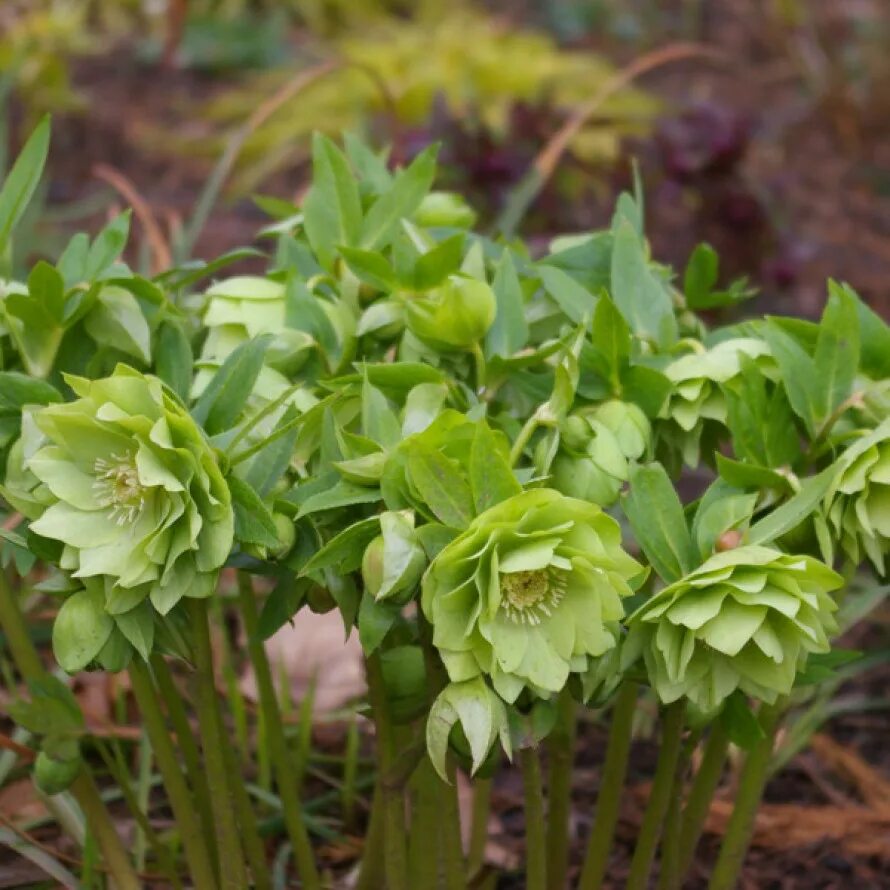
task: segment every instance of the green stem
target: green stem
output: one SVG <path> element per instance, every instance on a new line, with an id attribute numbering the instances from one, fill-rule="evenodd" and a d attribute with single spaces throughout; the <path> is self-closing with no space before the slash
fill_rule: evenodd
<path id="1" fill-rule="evenodd" d="M 82 811 L 103 855 L 104 863 L 115 885 L 115 890 L 139 890 L 141 884 L 100 795 L 97 787 L 88 769 L 85 765 L 80 774 L 69 789 Z M 46 674 L 45 669 L 33 643 L 11 587 L 0 569 L 0 624 L 13 659 L 20 674 L 27 681 L 38 680 Z"/>
<path id="2" fill-rule="evenodd" d="M 466 890 L 466 865 L 463 854 L 460 815 L 455 769 L 453 763 L 448 763 L 449 784 L 436 777 L 440 792 L 442 823 L 442 855 L 444 868 L 445 890 Z"/>
<path id="3" fill-rule="evenodd" d="M 428 756 L 425 756 L 412 776 L 409 784 L 411 796 L 411 818 L 408 842 L 408 866 L 409 886 L 414 890 L 437 890 L 439 880 L 441 808 L 440 789 L 441 782 Z"/>
<path id="4" fill-rule="evenodd" d="M 509 462 L 511 467 L 515 466 L 519 461 L 526 446 L 540 423 L 539 418 L 535 415 L 531 415 L 524 424 L 512 446 L 509 457 Z"/>
<path id="5" fill-rule="evenodd" d="M 544 818 L 544 800 L 540 764 L 537 750 L 531 747 L 527 747 L 520 750 L 520 758 L 523 782 L 526 838 L 526 890 L 547 890 L 545 823 Z"/>
<path id="6" fill-rule="evenodd" d="M 129 668 L 130 682 L 144 726 L 150 740 L 179 832 L 193 882 L 198 886 L 217 887 L 218 883 L 210 855 L 206 846 L 199 816 L 193 804 L 192 794 L 185 781 L 158 702 L 158 697 L 147 666 L 140 658 L 133 658 Z"/>
<path id="7" fill-rule="evenodd" d="M 471 879 L 480 871 L 484 864 L 486 847 L 488 838 L 488 827 L 491 804 L 492 778 L 475 779 L 473 791 L 473 797 L 472 816 L 467 864 L 467 873 Z"/>
<path id="8" fill-rule="evenodd" d="M 632 727 L 638 692 L 638 684 L 628 681 L 623 684 L 617 694 L 611 715 L 611 726 L 598 797 L 595 821 L 592 827 L 578 890 L 600 890 L 606 870 L 618 819 L 621 794 L 624 787 L 632 735 Z"/>
<path id="9" fill-rule="evenodd" d="M 661 846 L 662 852 L 658 888 L 662 890 L 679 890 L 680 884 L 679 844 L 681 829 L 681 817 L 686 775 L 691 755 L 698 742 L 698 733 L 693 733 L 682 748 L 675 774 L 665 821 L 664 833 Z"/>
<path id="10" fill-rule="evenodd" d="M 407 853 L 405 841 L 405 821 L 404 800 L 401 786 L 392 784 L 389 779 L 393 769 L 395 757 L 392 727 L 382 674 L 379 653 L 375 653 L 367 658 L 367 676 L 370 700 L 377 737 L 378 766 L 381 776 L 381 800 L 383 815 L 383 828 L 387 890 L 409 890 L 407 875 Z"/>
<path id="11" fill-rule="evenodd" d="M 625 890 L 644 890 L 648 887 L 650 872 L 669 803 L 681 749 L 686 704 L 681 700 L 668 706 L 664 712 L 661 748 L 648 804 L 638 837 Z"/>
<path id="12" fill-rule="evenodd" d="M 195 798 L 195 804 L 200 817 L 205 841 L 212 861 L 217 862 L 217 852 L 215 844 L 215 836 L 206 775 L 202 764 L 198 743 L 184 703 L 184 696 L 177 687 L 168 663 L 161 655 L 156 654 L 151 657 L 150 663 L 155 680 L 174 732 L 179 750 L 185 762 L 187 782 Z"/>
<path id="13" fill-rule="evenodd" d="M 712 725 L 703 750 L 702 759 L 691 786 L 685 809 L 682 816 L 679 846 L 679 880 L 681 884 L 692 863 L 713 798 L 723 773 L 729 742 L 728 734 L 722 721 L 718 718 Z"/>
<path id="14" fill-rule="evenodd" d="M 321 884 L 304 819 L 294 766 L 288 747 L 279 705 L 266 652 L 258 629 L 259 617 L 249 577 L 239 576 L 239 605 L 246 632 L 249 655 L 256 679 L 260 704 L 272 766 L 275 773 L 289 839 L 291 843 L 297 868 L 303 887 L 307 890 L 320 890 Z"/>
<path id="15" fill-rule="evenodd" d="M 188 599 L 193 635 L 198 721 L 220 862 L 220 883 L 224 890 L 240 890 L 247 887 L 247 878 L 242 847 L 234 810 L 229 778 L 240 781 L 240 777 L 229 777 L 223 750 L 224 734 L 216 687 L 206 600 Z"/>
<path id="16" fill-rule="evenodd" d="M 244 849 L 251 872 L 250 886 L 255 890 L 271 890 L 272 882 L 268 867 L 266 850 L 258 828 L 256 817 L 245 782 L 236 779 L 232 784 L 232 791 L 237 819 L 244 845 Z M 226 767 L 230 776 L 237 777 L 241 776 L 241 765 L 235 749 L 227 737 L 222 744 Z"/>
<path id="17" fill-rule="evenodd" d="M 384 826 L 382 796 L 382 778 L 378 777 L 371 803 L 370 815 L 365 834 L 365 839 L 361 863 L 354 890 L 378 890 L 385 885 L 384 862 Z"/>
<path id="18" fill-rule="evenodd" d="M 557 705 L 557 716 L 554 728 L 547 740 L 549 763 L 547 840 L 547 877 L 549 890 L 564 890 L 567 879 L 570 832 L 571 787 L 576 731 L 576 702 L 566 688 L 560 695 Z"/>
<path id="19" fill-rule="evenodd" d="M 736 886 L 752 835 L 756 815 L 769 774 L 769 769 L 776 729 L 784 710 L 784 701 L 780 699 L 773 705 L 764 704 L 760 709 L 759 720 L 765 734 L 748 753 L 739 778 L 739 784 L 733 810 L 725 832 L 719 855 L 711 875 L 709 890 L 731 890 Z"/>

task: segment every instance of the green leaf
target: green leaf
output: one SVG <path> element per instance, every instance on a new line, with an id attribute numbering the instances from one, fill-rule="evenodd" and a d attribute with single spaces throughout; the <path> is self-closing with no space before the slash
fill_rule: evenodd
<path id="1" fill-rule="evenodd" d="M 342 480 L 326 490 L 312 495 L 302 502 L 297 513 L 298 518 L 321 511 L 360 504 L 373 503 L 382 499 L 379 489 L 355 484 Z"/>
<path id="2" fill-rule="evenodd" d="M 448 387 L 442 383 L 419 383 L 408 392 L 402 414 L 401 436 L 406 437 L 424 431 L 439 416 L 448 394 Z"/>
<path id="3" fill-rule="evenodd" d="M 696 310 L 706 308 L 707 298 L 713 288 L 717 283 L 719 271 L 719 258 L 715 250 L 708 243 L 700 243 L 694 250 L 688 262 L 684 277 L 684 291 L 688 307 Z"/>
<path id="4" fill-rule="evenodd" d="M 388 632 L 398 618 L 402 607 L 390 602 L 377 600 L 367 592 L 362 597 L 359 609 L 358 620 L 359 637 L 365 655 L 371 655 L 380 645 Z"/>
<path id="5" fill-rule="evenodd" d="M 568 318 L 576 324 L 588 323 L 594 314 L 598 298 L 560 268 L 545 264 L 539 264 L 536 268 L 546 291 L 560 307 Z"/>
<path id="6" fill-rule="evenodd" d="M 419 291 L 426 291 L 439 285 L 451 274 L 456 273 L 460 269 L 466 235 L 460 232 L 444 240 L 419 258 L 414 268 L 413 277 L 413 288 Z"/>
<path id="7" fill-rule="evenodd" d="M 621 371 L 630 355 L 631 339 L 630 331 L 623 317 L 609 298 L 601 298 L 598 303 L 593 317 L 591 341 L 596 357 L 596 366 L 598 371 L 612 386 L 613 395 L 618 393 Z"/>
<path id="8" fill-rule="evenodd" d="M 337 534 L 318 550 L 305 564 L 301 570 L 300 575 L 308 575 L 327 568 L 335 568 L 344 573 L 354 571 L 360 567 L 365 549 L 372 539 L 380 533 L 380 522 L 378 516 L 373 516 L 350 525 Z"/>
<path id="9" fill-rule="evenodd" d="M 333 268 L 337 246 L 356 246 L 362 222 L 362 210 L 357 184 L 345 156 L 328 137 L 316 132 L 313 137 L 313 170 L 312 185 L 303 203 L 304 223 L 307 239 L 324 267 L 329 270 Z M 362 245 L 370 248 L 375 245 Z"/>
<path id="10" fill-rule="evenodd" d="M 508 358 L 523 348 L 528 341 L 529 331 L 524 312 L 525 308 L 523 291 L 510 251 L 505 249 L 502 253 L 496 268 L 492 288 L 495 294 L 497 306 L 495 319 L 485 337 L 485 358 L 497 355 Z"/>
<path id="11" fill-rule="evenodd" d="M 362 281 L 383 292 L 389 292 L 397 288 L 398 284 L 395 273 L 391 265 L 382 254 L 376 252 L 347 247 L 340 245 L 339 250 L 351 271 Z"/>
<path id="12" fill-rule="evenodd" d="M 890 377 L 890 326 L 867 305 L 861 299 L 850 286 L 845 283 L 838 284 L 831 282 L 844 291 L 853 299 L 858 314 L 861 350 L 861 368 L 864 373 L 877 380 Z"/>
<path id="13" fill-rule="evenodd" d="M 436 158 L 439 147 L 431 145 L 419 154 L 409 166 L 397 173 L 390 189 L 381 195 L 369 209 L 362 224 L 359 243 L 362 248 L 369 250 L 380 249 L 388 244 L 402 219 L 411 217 L 419 206 L 432 185 L 436 171 Z"/>
<path id="14" fill-rule="evenodd" d="M 520 492 L 522 488 L 512 471 L 495 434 L 483 420 L 476 423 L 476 430 L 471 448 L 469 469 L 472 494 L 476 513 L 480 513 Z"/>
<path id="15" fill-rule="evenodd" d="M 752 710 L 744 694 L 737 690 L 727 698 L 719 718 L 723 724 L 732 742 L 744 750 L 751 750 L 765 735 L 756 715 Z"/>
<path id="16" fill-rule="evenodd" d="M 115 628 L 114 620 L 105 610 L 105 597 L 103 588 L 99 586 L 77 592 L 64 601 L 53 624 L 52 641 L 53 651 L 57 662 L 67 673 L 75 673 L 87 667 L 99 654 Z"/>
<path id="17" fill-rule="evenodd" d="M 125 247 L 129 234 L 131 211 L 127 209 L 105 226 L 93 242 L 86 257 L 84 278 L 91 281 L 96 279 L 109 268 L 120 255 Z"/>
<path id="18" fill-rule="evenodd" d="M 817 475 L 806 479 L 796 495 L 761 519 L 750 528 L 745 542 L 751 544 L 767 544 L 794 529 L 813 513 L 829 487 L 836 472 L 834 467 L 830 466 Z"/>
<path id="19" fill-rule="evenodd" d="M 421 441 L 412 443 L 408 457 L 408 471 L 412 483 L 425 503 L 437 518 L 446 525 L 461 529 L 469 525 L 475 513 L 473 496 L 469 485 L 459 469 L 457 463 Z"/>
<path id="20" fill-rule="evenodd" d="M 42 175 L 48 152 L 50 136 L 50 118 L 45 116 L 31 134 L 0 189 L 0 256 L 5 255 L 8 243 L 14 228 L 23 214 L 35 191 Z"/>
<path id="21" fill-rule="evenodd" d="M 831 280 L 829 286 L 829 297 L 820 322 L 814 358 L 817 383 L 815 412 L 818 423 L 823 424 L 850 395 L 859 367 L 860 352 L 859 321 L 855 300 L 847 290 Z"/>
<path id="22" fill-rule="evenodd" d="M 273 547 L 277 545 L 279 541 L 275 523 L 271 513 L 260 497 L 249 484 L 236 476 L 228 476 L 227 482 L 231 492 L 234 511 L 235 539 L 241 543 Z"/>
<path id="23" fill-rule="evenodd" d="M 260 496 L 264 498 L 271 493 L 274 487 L 284 474 L 292 460 L 299 431 L 294 422 L 300 415 L 300 410 L 291 404 L 277 423 L 272 435 L 283 429 L 288 431 L 272 439 L 251 458 L 249 468 L 244 477 Z"/>
<path id="24" fill-rule="evenodd" d="M 808 432 L 812 437 L 816 434 L 818 410 L 820 400 L 819 385 L 815 363 L 800 345 L 771 320 L 764 333 L 779 367 L 782 382 L 793 410 L 804 423 Z"/>
<path id="25" fill-rule="evenodd" d="M 155 630 L 154 610 L 149 600 L 145 599 L 135 608 L 125 613 L 113 616 L 118 629 L 144 660 L 148 660 L 153 649 Z"/>
<path id="26" fill-rule="evenodd" d="M 388 401 L 381 391 L 372 385 L 366 375 L 362 389 L 362 431 L 365 436 L 386 449 L 400 442 L 401 436 L 400 424 Z"/>
<path id="27" fill-rule="evenodd" d="M 713 554 L 718 540 L 725 532 L 739 528 L 750 520 L 758 498 L 758 493 L 744 493 L 736 490 L 721 479 L 711 485 L 702 498 L 693 520 L 692 533 L 701 562 L 705 560 Z"/>
<path id="28" fill-rule="evenodd" d="M 183 402 L 187 403 L 191 387 L 194 359 L 190 342 L 183 325 L 179 321 L 165 320 L 158 328 L 156 339 L 155 360 L 155 372 Z"/>
<path id="29" fill-rule="evenodd" d="M 716 457 L 717 470 L 720 476 L 730 485 L 742 490 L 757 489 L 773 489 L 787 494 L 794 493 L 788 476 L 771 468 L 732 459 L 717 452 Z"/>
<path id="30" fill-rule="evenodd" d="M 624 399 L 635 403 L 640 406 L 646 415 L 651 418 L 656 418 L 672 390 L 673 385 L 669 379 L 659 371 L 644 365 L 632 365 L 621 375 L 621 394 Z"/>
<path id="31" fill-rule="evenodd" d="M 629 493 L 622 498 L 622 505 L 639 544 L 654 569 L 665 582 L 672 583 L 690 572 L 698 562 L 696 551 L 687 524 L 682 504 L 665 470 L 660 464 L 653 463 L 643 466 L 639 465 L 631 468 Z"/>
<path id="32" fill-rule="evenodd" d="M 23 406 L 30 404 L 35 405 L 44 405 L 62 401 L 62 396 L 54 387 L 45 381 L 12 371 L 0 373 L 0 414 L 11 413 L 18 414 Z"/>
<path id="33" fill-rule="evenodd" d="M 193 408 L 192 413 L 196 421 L 212 436 L 229 429 L 235 424 L 253 390 L 256 381 L 263 366 L 265 354 L 272 340 L 272 335 L 265 335 L 241 344 L 231 353 L 213 377 Z"/>
<path id="34" fill-rule="evenodd" d="M 28 277 L 28 291 L 31 297 L 38 301 L 55 324 L 62 325 L 65 311 L 65 285 L 64 280 L 56 268 L 42 260 L 37 262 L 31 270 Z"/>
<path id="35" fill-rule="evenodd" d="M 663 348 L 670 346 L 677 338 L 677 326 L 670 294 L 664 284 L 655 276 L 645 254 L 643 241 L 630 223 L 623 219 L 614 232 L 614 242 L 611 271 L 611 296 L 616 306 L 637 336 L 655 343 Z"/>
<path id="36" fill-rule="evenodd" d="M 288 574 L 280 578 L 277 584 L 265 601 L 259 617 L 258 626 L 258 634 L 263 641 L 267 640 L 275 634 L 285 624 L 293 619 L 305 599 L 307 591 L 313 582 L 307 579 Z"/>
<path id="37" fill-rule="evenodd" d="M 99 291 L 95 305 L 86 317 L 84 326 L 88 334 L 99 344 L 120 350 L 148 365 L 151 360 L 151 336 L 148 323 L 135 297 L 125 289 L 115 286 L 105 286 Z"/>

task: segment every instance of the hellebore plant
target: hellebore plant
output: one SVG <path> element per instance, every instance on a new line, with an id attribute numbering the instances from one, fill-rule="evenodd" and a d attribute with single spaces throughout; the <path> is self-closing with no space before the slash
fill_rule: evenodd
<path id="1" fill-rule="evenodd" d="M 890 330 L 847 286 L 832 282 L 821 322 L 759 317 L 710 331 L 698 312 L 735 305 L 750 292 L 736 283 L 719 290 L 717 257 L 706 245 L 695 250 L 681 284 L 648 254 L 641 194 L 622 195 L 609 229 L 559 238 L 537 258 L 520 242 L 473 233 L 474 214 L 459 195 L 434 192 L 435 148 L 400 169 L 351 136 L 342 150 L 320 135 L 314 141 L 312 182 L 300 205 L 265 200 L 275 219 L 263 232 L 273 245 L 265 274 L 231 274 L 246 251 L 144 275 L 123 262 L 130 216 L 114 219 L 93 241 L 78 235 L 55 265 L 41 260 L 20 279 L 0 278 L 0 497 L 0 626 L 24 687 L 8 690 L 36 781 L 46 794 L 74 796 L 114 887 L 132 890 L 148 872 L 177 887 L 270 888 L 294 867 L 302 887 L 317 890 L 340 879 L 317 861 L 321 843 L 359 829 L 356 788 L 373 789 L 366 840 L 352 887 L 461 890 L 482 879 L 492 785 L 514 757 L 521 765 L 526 827 L 525 885 L 531 890 L 602 887 L 614 838 L 639 701 L 659 717 L 659 759 L 626 886 L 646 888 L 657 861 L 661 888 L 681 887 L 733 743 L 744 750 L 740 793 L 709 886 L 721 890 L 736 884 L 772 759 L 776 730 L 848 656 L 831 639 L 881 598 L 868 587 L 868 571 L 883 573 L 890 530 L 890 433 L 885 416 Z M 301 719 L 298 752 L 264 642 L 307 609 L 339 612 L 348 633 L 356 629 L 365 660 L 376 767 L 358 759 L 365 722 L 349 724 L 339 815 L 328 793 L 303 803 L 309 730 Z M 35 645 L 35 626 L 47 610 L 54 614 L 53 654 L 63 672 L 126 670 L 144 734 L 142 776 L 156 766 L 174 828 L 160 835 L 131 783 L 119 743 L 92 736 L 69 686 L 50 673 Z M 578 712 L 595 708 L 610 729 L 593 827 L 577 883 L 569 867 L 569 825 Z M 0 257 L 42 169 L 49 139 L 46 122 L 36 130 L 0 192 Z M 134 855 L 125 850 L 95 780 L 97 768 L 110 773 L 140 831 Z M 462 848 L 456 772 L 473 777 L 474 798 L 469 850 Z M 707 480 L 701 496 L 681 502 L 683 462 Z M 249 666 L 256 681 L 257 708 L 246 708 L 234 672 Z M 545 783 L 538 747 L 548 749 Z"/>

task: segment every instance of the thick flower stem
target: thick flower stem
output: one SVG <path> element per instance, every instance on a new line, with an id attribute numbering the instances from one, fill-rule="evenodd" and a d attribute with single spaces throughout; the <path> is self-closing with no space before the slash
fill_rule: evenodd
<path id="1" fill-rule="evenodd" d="M 103 859 L 116 890 L 139 890 L 141 883 L 116 830 L 89 770 L 85 765 L 80 774 L 69 789 L 82 811 L 101 851 Z M 4 573 L 0 569 L 0 624 L 13 660 L 21 676 L 27 681 L 39 680 L 46 672 L 38 653 L 34 646 L 10 585 Z"/>
<path id="2" fill-rule="evenodd" d="M 411 806 L 411 817 L 409 835 L 409 886 L 414 890 L 437 890 L 439 881 L 441 810 L 440 780 L 428 756 L 425 756 L 410 780 Z"/>
<path id="3" fill-rule="evenodd" d="M 437 779 L 439 783 L 443 825 L 442 832 L 442 854 L 444 870 L 444 890 L 466 890 L 466 865 L 463 853 L 460 814 L 456 775 L 454 765 L 449 763 L 449 784 Z"/>
<path id="4" fill-rule="evenodd" d="M 319 890 L 321 883 L 304 819 L 294 762 L 288 749 L 280 708 L 267 655 L 258 631 L 258 613 L 250 578 L 239 575 L 239 606 L 246 633 L 249 656 L 253 667 L 269 746 L 271 759 L 284 812 L 285 823 L 302 885 L 307 890 Z"/>
<path id="5" fill-rule="evenodd" d="M 621 794 L 624 787 L 632 735 L 632 726 L 638 692 L 638 684 L 628 681 L 623 684 L 617 694 L 611 715 L 611 727 L 603 769 L 597 805 L 595 821 L 592 827 L 578 890 L 599 890 L 605 874 L 612 845 L 619 812 Z"/>
<path id="6" fill-rule="evenodd" d="M 570 838 L 571 785 L 576 731 L 576 703 L 567 689 L 559 695 L 556 725 L 547 740 L 549 761 L 547 843 L 547 877 L 549 890 L 564 890 L 566 884 Z"/>
<path id="7" fill-rule="evenodd" d="M 526 843 L 526 890 L 547 890 L 547 871 L 544 802 L 540 764 L 537 750 L 531 746 L 520 750 L 520 758 L 523 781 Z"/>
<path id="8" fill-rule="evenodd" d="M 217 887 L 218 883 L 212 860 L 205 842 L 199 814 L 194 806 L 192 792 L 187 786 L 159 705 L 157 693 L 148 668 L 140 658 L 134 658 L 129 669 L 131 685 L 167 794 L 179 831 L 192 880 L 196 886 Z"/>
<path id="9" fill-rule="evenodd" d="M 215 837 L 206 776 L 202 763 L 198 743 L 185 706 L 183 696 L 175 683 L 168 662 L 160 655 L 156 654 L 151 657 L 150 665 L 181 753 L 185 762 L 187 782 L 194 796 L 197 809 L 201 819 L 205 842 L 208 846 L 212 861 L 216 861 Z"/>
<path id="10" fill-rule="evenodd" d="M 682 749 L 675 775 L 665 822 L 665 826 L 661 846 L 662 851 L 658 886 L 660 890 L 680 890 L 680 868 L 679 847 L 681 831 L 681 816 L 686 776 L 691 755 L 698 742 L 698 733 L 692 733 Z"/>
<path id="11" fill-rule="evenodd" d="M 715 793 L 724 769 L 729 741 L 728 734 L 722 721 L 718 719 L 712 725 L 703 750 L 702 759 L 691 786 L 685 809 L 682 816 L 679 849 L 679 881 L 681 885 L 684 878 L 692 864 L 701 834 Z"/>
<path id="12" fill-rule="evenodd" d="M 379 654 L 375 653 L 367 657 L 366 666 L 370 701 L 376 733 L 378 768 L 381 776 L 380 799 L 383 816 L 383 828 L 387 890 L 409 890 L 408 877 L 404 796 L 402 787 L 389 781 L 395 762 L 393 731 L 385 690 Z"/>
<path id="13" fill-rule="evenodd" d="M 217 696 L 206 602 L 199 599 L 188 599 L 193 635 L 196 674 L 198 722 L 201 736 L 203 757 L 207 776 L 220 863 L 220 885 L 226 890 L 242 890 L 247 887 L 247 878 L 241 841 L 235 816 L 233 796 L 229 783 L 231 778 L 228 774 L 223 749 L 224 744 L 222 719 Z"/>
<path id="14" fill-rule="evenodd" d="M 765 735 L 749 752 L 740 775 L 737 795 L 718 858 L 711 875 L 709 890 L 731 890 L 736 886 L 749 845 L 757 812 L 768 777 L 776 729 L 784 710 L 784 701 L 780 699 L 773 705 L 763 704 L 758 718 Z"/>
<path id="15" fill-rule="evenodd" d="M 684 701 L 680 700 L 668 706 L 664 712 L 661 747 L 649 801 L 637 841 L 625 890 L 644 890 L 648 887 L 651 868 L 666 814 L 668 809 L 681 750 L 685 711 Z"/>
<path id="16" fill-rule="evenodd" d="M 383 849 L 383 836 L 384 832 L 381 781 L 379 777 L 372 798 L 369 818 L 366 829 L 361 863 L 355 885 L 355 890 L 376 890 L 385 885 Z"/>
<path id="17" fill-rule="evenodd" d="M 485 862 L 485 853 L 488 837 L 488 827 L 491 804 L 492 778 L 477 778 L 473 785 L 473 796 L 472 815 L 467 863 L 467 873 L 470 879 L 480 871 Z"/>

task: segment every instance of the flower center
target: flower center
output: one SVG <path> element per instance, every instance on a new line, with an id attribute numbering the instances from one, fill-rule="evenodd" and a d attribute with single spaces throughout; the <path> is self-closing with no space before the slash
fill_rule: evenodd
<path id="1" fill-rule="evenodd" d="M 516 623 L 540 624 L 543 619 L 550 616 L 565 594 L 566 571 L 550 567 L 545 569 L 504 573 L 500 577 L 500 590 L 503 597 L 501 605 L 507 616 Z"/>
<path id="2" fill-rule="evenodd" d="M 98 458 L 93 465 L 96 476 L 93 486 L 98 502 L 104 507 L 111 507 L 111 517 L 120 525 L 131 523 L 139 516 L 145 504 L 144 488 L 139 479 L 133 456 L 125 453 L 124 455 L 112 455 L 110 459 Z"/>

